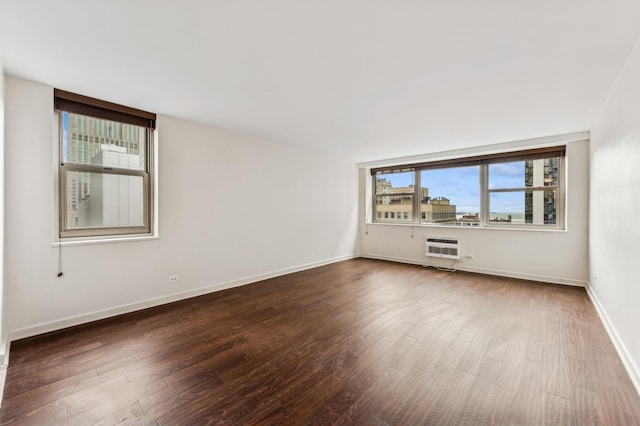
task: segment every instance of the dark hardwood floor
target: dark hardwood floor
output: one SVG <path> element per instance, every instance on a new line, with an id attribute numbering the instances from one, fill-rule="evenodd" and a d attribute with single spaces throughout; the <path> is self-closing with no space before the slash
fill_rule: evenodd
<path id="1" fill-rule="evenodd" d="M 347 261 L 12 343 L 0 424 L 57 425 L 128 424 L 151 425 L 260 424 L 459 425 L 505 424 L 526 425 L 640 425 L 640 401 L 584 289 L 462 273 L 447 273 L 415 266 L 362 259 Z"/>

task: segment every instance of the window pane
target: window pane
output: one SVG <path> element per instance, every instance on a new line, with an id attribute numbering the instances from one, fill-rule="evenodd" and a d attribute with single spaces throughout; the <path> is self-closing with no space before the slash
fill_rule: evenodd
<path id="1" fill-rule="evenodd" d="M 527 187 L 557 186 L 558 184 L 559 170 L 558 170 L 560 158 L 554 158 L 544 159 L 525 161 L 525 182 Z"/>
<path id="2" fill-rule="evenodd" d="M 376 216 L 378 221 L 393 222 L 411 222 L 413 218 L 413 195 L 409 194 L 399 194 L 395 195 L 388 195 L 376 196 Z"/>
<path id="3" fill-rule="evenodd" d="M 555 225 L 557 222 L 557 191 L 553 190 L 544 191 L 541 190 L 537 191 L 522 191 L 490 193 L 490 223 L 495 224 L 535 224 L 540 225 L 551 224 Z"/>
<path id="4" fill-rule="evenodd" d="M 554 158 L 490 164 L 488 169 L 489 175 L 489 189 L 520 188 L 531 187 L 558 186 L 558 169 L 560 158 Z"/>
<path id="5" fill-rule="evenodd" d="M 426 170 L 421 171 L 420 180 L 421 184 L 420 193 L 421 222 L 456 225 L 479 225 L 480 199 L 479 166 L 460 167 Z"/>
<path id="6" fill-rule="evenodd" d="M 514 188 L 521 188 L 525 187 L 525 161 L 519 161 L 515 162 L 502 163 L 494 164 L 490 164 L 488 167 L 489 189 Z"/>
<path id="7" fill-rule="evenodd" d="M 414 180 L 415 172 L 399 172 L 397 173 L 390 173 L 380 174 L 376 176 L 376 194 L 385 194 L 408 193 L 413 193 Z"/>
<path id="8" fill-rule="evenodd" d="M 398 173 L 387 173 L 376 176 L 376 219 L 383 222 L 411 222 L 413 219 L 413 204 L 414 182 L 415 172 L 400 172 Z"/>
<path id="9" fill-rule="evenodd" d="M 111 167 L 139 170 L 146 170 L 146 129 L 142 127 L 118 122 L 112 121 L 66 112 L 62 112 L 63 128 L 63 163 L 90 164 Z"/>
<path id="10" fill-rule="evenodd" d="M 67 216 L 67 228 L 71 229 L 138 226 L 144 226 L 144 179 L 140 176 L 67 171 L 66 176 Z"/>

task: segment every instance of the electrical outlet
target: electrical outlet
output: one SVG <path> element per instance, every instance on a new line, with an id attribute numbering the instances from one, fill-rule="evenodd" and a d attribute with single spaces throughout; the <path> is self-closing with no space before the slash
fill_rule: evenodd
<path id="1" fill-rule="evenodd" d="M 176 283 L 180 281 L 180 279 L 179 275 L 170 275 L 168 279 L 168 282 L 171 283 Z"/>
<path id="2" fill-rule="evenodd" d="M 316 255 L 321 255 L 322 253 L 322 249 L 317 249 L 316 251 Z"/>

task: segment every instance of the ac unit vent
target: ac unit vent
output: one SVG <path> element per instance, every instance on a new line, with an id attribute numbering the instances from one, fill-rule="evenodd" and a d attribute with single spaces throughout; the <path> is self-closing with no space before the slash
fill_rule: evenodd
<path id="1" fill-rule="evenodd" d="M 451 259 L 460 259 L 460 247 L 461 249 L 460 239 L 456 238 L 444 238 L 426 237 L 425 244 L 425 256 Z"/>

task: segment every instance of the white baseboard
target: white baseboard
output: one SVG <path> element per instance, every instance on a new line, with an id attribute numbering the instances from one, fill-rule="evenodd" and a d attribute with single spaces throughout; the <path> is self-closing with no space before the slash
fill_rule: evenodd
<path id="1" fill-rule="evenodd" d="M 3 395 L 9 358 L 10 341 L 4 336 L 0 336 L 0 408 L 2 405 Z"/>
<path id="2" fill-rule="evenodd" d="M 5 336 L 4 335 L 0 341 L 0 368 L 5 368 L 7 367 L 9 362 L 10 340 Z"/>
<path id="3" fill-rule="evenodd" d="M 403 263 L 418 265 L 424 265 L 424 262 L 419 261 L 414 259 L 404 258 L 382 255 L 366 253 L 361 253 L 359 257 L 377 260 L 382 260 Z"/>
<path id="4" fill-rule="evenodd" d="M 245 285 L 280 276 L 350 259 L 357 258 L 355 254 L 332 258 L 266 273 L 235 280 L 162 296 L 116 307 L 92 312 L 63 319 L 39 324 L 11 331 L 8 340 L 12 341 L 86 323 L 157 306 L 214 292 Z M 9 360 L 8 344 L 5 356 L 5 365 Z"/>
<path id="5" fill-rule="evenodd" d="M 558 284 L 581 287 L 586 287 L 587 282 L 579 280 L 557 277 L 541 275 L 537 275 L 517 272 L 470 266 L 459 262 L 455 266 L 455 270 L 478 273 L 489 275 L 493 275 L 526 280 Z M 442 260 L 434 259 L 432 265 L 423 260 L 396 257 L 367 253 L 361 253 L 360 257 L 383 260 L 419 265 L 438 266 L 449 266 L 454 260 Z"/>
<path id="6" fill-rule="evenodd" d="M 7 367 L 5 366 L 1 366 L 0 369 L 0 406 L 1 408 L 3 397 L 4 387 L 6 379 Z"/>
<path id="7" fill-rule="evenodd" d="M 587 292 L 600 318 L 603 323 L 608 334 L 613 343 L 616 350 L 639 396 L 640 394 L 640 368 L 635 363 L 633 359 L 606 312 L 603 306 L 596 295 L 589 286 L 586 286 Z"/>
<path id="8" fill-rule="evenodd" d="M 557 284 L 580 287 L 586 287 L 587 283 L 586 281 L 543 275 L 521 273 L 517 272 L 492 269 L 475 267 L 464 265 L 459 265 L 458 269 L 462 271 L 472 272 L 520 279 L 540 282 Z"/>

